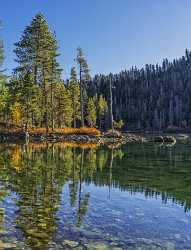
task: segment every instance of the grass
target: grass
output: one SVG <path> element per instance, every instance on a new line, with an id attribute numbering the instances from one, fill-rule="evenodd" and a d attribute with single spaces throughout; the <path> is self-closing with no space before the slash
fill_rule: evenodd
<path id="1" fill-rule="evenodd" d="M 85 128 L 57 128 L 52 131 L 50 128 L 48 133 L 49 135 L 53 134 L 70 135 L 85 135 L 96 136 L 100 136 L 101 134 L 101 133 L 98 129 L 94 128 L 87 128 L 83 127 Z M 18 128 L 12 128 L 10 129 L 2 129 L 0 130 L 2 133 L 6 133 L 12 135 L 22 133 L 22 129 Z M 36 128 L 34 129 L 29 129 L 29 134 L 32 135 L 42 135 L 46 133 L 46 128 Z"/>

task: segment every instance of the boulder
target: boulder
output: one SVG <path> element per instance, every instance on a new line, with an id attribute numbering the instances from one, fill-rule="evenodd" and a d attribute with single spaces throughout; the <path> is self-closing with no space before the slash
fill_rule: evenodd
<path id="1" fill-rule="evenodd" d="M 120 131 L 114 130 L 115 131 L 110 130 L 106 132 L 105 132 L 103 136 L 109 138 L 122 138 L 122 135 Z"/>
<path id="2" fill-rule="evenodd" d="M 165 143 L 176 143 L 176 138 L 172 136 L 164 136 L 163 139 Z"/>

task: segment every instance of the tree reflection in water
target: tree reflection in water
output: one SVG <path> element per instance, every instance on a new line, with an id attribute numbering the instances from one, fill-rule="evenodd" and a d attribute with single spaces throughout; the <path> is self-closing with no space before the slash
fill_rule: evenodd
<path id="1" fill-rule="evenodd" d="M 92 183 L 96 186 L 107 186 L 109 189 L 109 198 L 112 199 L 111 192 L 111 188 L 115 187 L 119 188 L 123 191 L 130 191 L 132 194 L 136 192 L 141 192 L 148 196 L 156 197 L 160 195 L 164 203 L 167 202 L 170 197 L 173 202 L 177 202 L 184 206 L 185 211 L 190 210 L 191 200 L 190 196 L 191 186 L 191 179 L 189 163 L 191 159 L 188 151 L 182 150 L 181 152 L 181 147 L 177 150 L 158 148 L 154 146 L 141 146 L 138 151 L 136 144 L 130 147 L 124 146 L 119 149 L 102 147 L 97 147 L 93 145 L 77 147 L 70 144 L 30 144 L 26 145 L 1 145 L 0 150 L 0 175 L 4 186 L 9 188 L 18 195 L 18 200 L 17 204 L 19 208 L 16 219 L 16 225 L 23 233 L 27 244 L 34 249 L 45 249 L 56 233 L 57 225 L 57 213 L 60 205 L 63 188 L 67 183 L 69 187 L 70 206 L 74 209 L 76 216 L 76 224 L 79 228 L 82 225 L 90 204 L 90 197 L 91 193 L 87 192 L 88 187 L 84 188 L 84 186 Z M 2 226 L 4 213 L 0 211 L 0 220 Z M 2 200 L 7 195 L 6 191 L 0 195 Z"/>

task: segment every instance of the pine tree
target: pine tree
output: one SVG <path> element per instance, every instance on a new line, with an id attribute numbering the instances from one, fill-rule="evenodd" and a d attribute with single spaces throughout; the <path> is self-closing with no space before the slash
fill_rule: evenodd
<path id="1" fill-rule="evenodd" d="M 96 111 L 95 98 L 91 97 L 88 98 L 87 110 L 87 114 L 86 118 L 87 122 L 90 127 L 95 127 L 96 125 L 96 118 L 97 120 Z"/>
<path id="2" fill-rule="evenodd" d="M 55 107 L 55 112 L 57 119 L 57 123 L 58 127 L 71 127 L 72 121 L 72 102 L 69 91 L 65 86 L 64 84 L 57 84 L 56 88 L 55 99 L 56 104 Z"/>
<path id="3" fill-rule="evenodd" d="M 8 120 L 8 116 L 9 104 L 9 100 L 10 96 L 8 87 L 6 85 L 2 85 L 1 89 L 0 90 L 0 117 L 4 119 L 2 120 Z"/>
<path id="4" fill-rule="evenodd" d="M 9 90 L 7 84 L 7 80 L 2 67 L 3 67 L 4 57 L 4 50 L 3 41 L 0 40 L 0 117 L 7 120 L 8 109 L 9 101 Z M 0 29 L 1 27 L 1 21 L 0 23 Z"/>
<path id="5" fill-rule="evenodd" d="M 49 108 L 53 101 L 50 97 L 52 92 L 53 87 L 52 85 L 55 81 L 60 75 L 60 69 L 56 59 L 58 55 L 57 52 L 57 43 L 54 34 L 50 31 L 47 23 L 42 13 L 38 13 L 33 19 L 30 25 L 26 27 L 24 31 L 20 41 L 15 44 L 16 48 L 15 51 L 19 65 L 14 71 L 18 74 L 25 75 L 29 70 L 31 73 L 31 79 L 35 85 L 40 85 L 42 89 L 42 98 L 41 102 L 43 109 L 42 120 L 46 126 L 46 130 L 48 133 L 49 124 L 50 108 Z"/>
<path id="6" fill-rule="evenodd" d="M 23 120 L 24 125 L 25 123 L 26 129 L 29 127 L 34 126 L 40 116 L 40 107 L 38 102 L 40 97 L 40 88 L 39 86 L 34 84 L 31 77 L 31 73 L 29 72 L 26 73 L 21 81 L 22 81 L 22 85 L 20 90 L 21 94 L 20 97 L 20 102 L 22 106 Z"/>
<path id="7" fill-rule="evenodd" d="M 72 102 L 72 113 L 73 123 L 73 127 L 76 128 L 76 121 L 79 120 L 80 120 L 80 86 L 77 79 L 77 73 L 75 68 L 74 66 L 71 70 L 71 75 L 69 83 L 69 89 Z"/>
<path id="8" fill-rule="evenodd" d="M 104 126 L 104 130 L 106 126 L 106 118 L 108 118 L 108 107 L 107 102 L 103 96 L 101 94 L 98 100 L 98 119 L 99 127 L 100 131 Z"/>
<path id="9" fill-rule="evenodd" d="M 2 68 L 4 60 L 4 49 L 3 42 L 4 41 L 0 40 L 0 82 L 1 86 L 3 84 L 4 86 L 6 79 L 6 78 L 4 74 L 4 70 Z M 0 23 L 0 29 L 1 27 L 1 21 Z"/>
<path id="10" fill-rule="evenodd" d="M 52 77 L 51 78 L 50 95 L 51 101 L 51 127 L 53 131 L 54 129 L 55 124 L 54 113 L 54 87 L 55 89 L 56 84 L 61 82 L 61 74 L 62 70 L 59 65 L 56 59 L 59 55 L 57 52 L 58 47 L 57 44 L 56 40 L 56 36 L 54 33 L 54 42 L 53 46 L 52 55 L 51 74 Z"/>
<path id="11" fill-rule="evenodd" d="M 112 87 L 111 74 L 109 77 L 109 87 L 110 99 L 110 103 L 109 108 L 110 106 L 110 124 L 112 132 L 114 132 L 114 128 L 113 117 L 113 96 Z"/>
<path id="12" fill-rule="evenodd" d="M 2 67 L 4 59 L 4 56 L 3 43 L 4 42 L 0 41 L 0 85 L 5 79 L 5 77 L 3 73 Z"/>
<path id="13" fill-rule="evenodd" d="M 80 85 L 80 95 L 81 113 L 81 127 L 84 127 L 84 114 L 85 100 L 87 95 L 86 90 L 87 92 L 87 84 L 89 80 L 90 82 L 91 76 L 90 78 L 90 73 L 87 62 L 83 53 L 83 50 L 79 47 L 77 50 L 77 62 L 79 66 Z"/>

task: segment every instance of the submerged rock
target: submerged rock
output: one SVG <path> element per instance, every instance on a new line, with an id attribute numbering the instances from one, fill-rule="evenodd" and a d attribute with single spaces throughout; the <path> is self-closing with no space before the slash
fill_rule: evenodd
<path id="1" fill-rule="evenodd" d="M 16 244 L 10 243 L 5 243 L 1 241 L 0 242 L 0 249 L 15 249 L 16 248 Z"/>
<path id="2" fill-rule="evenodd" d="M 171 242 L 166 242 L 164 245 L 165 250 L 174 250 L 175 248 L 175 244 Z"/>
<path id="3" fill-rule="evenodd" d="M 88 250 L 110 250 L 111 249 L 109 245 L 106 244 L 101 242 L 99 243 L 94 243 L 92 242 L 88 244 L 87 247 Z"/>
<path id="4" fill-rule="evenodd" d="M 31 236 L 35 238 L 44 239 L 48 238 L 48 235 L 46 233 L 42 232 L 37 232 L 31 229 L 32 230 L 28 230 L 27 229 L 26 234 Z"/>
<path id="5" fill-rule="evenodd" d="M 137 238 L 138 242 L 139 242 L 143 243 L 147 245 L 150 245 L 154 242 L 150 239 L 144 238 Z"/>
<path id="6" fill-rule="evenodd" d="M 82 246 L 79 246 L 75 247 L 75 250 L 84 250 L 84 247 Z"/>
<path id="7" fill-rule="evenodd" d="M 111 250 L 122 250 L 125 249 L 117 246 L 113 246 L 115 247 L 110 247 Z"/>
<path id="8" fill-rule="evenodd" d="M 71 240 L 64 240 L 62 245 L 65 246 L 74 247 L 76 247 L 80 244 L 78 242 Z"/>

